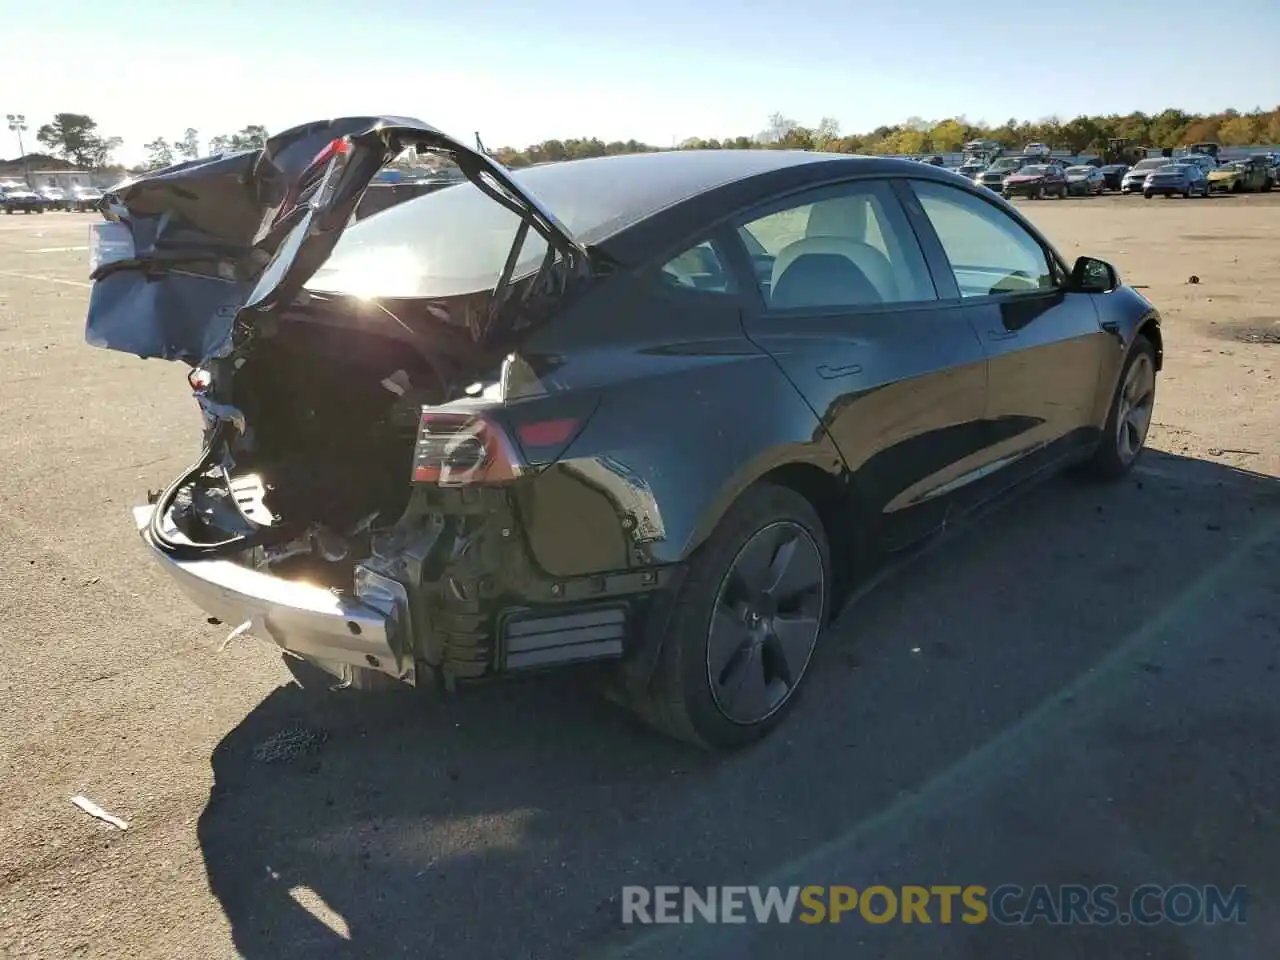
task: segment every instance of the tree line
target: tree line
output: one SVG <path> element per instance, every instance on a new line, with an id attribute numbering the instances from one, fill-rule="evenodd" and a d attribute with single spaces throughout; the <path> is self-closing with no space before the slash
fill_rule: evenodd
<path id="1" fill-rule="evenodd" d="M 112 156 L 124 143 L 123 138 L 101 134 L 97 122 L 89 115 L 67 112 L 54 114 L 53 120 L 37 128 L 36 139 L 54 156 L 81 168 L 94 169 L 120 168 L 112 162 Z M 217 135 L 204 142 L 195 128 L 186 128 L 181 136 L 170 139 L 161 136 L 144 145 L 147 157 L 145 162 L 133 168 L 131 172 L 163 167 L 179 161 L 217 154 L 261 147 L 269 135 L 262 125 L 247 125 L 237 133 Z"/>
<path id="2" fill-rule="evenodd" d="M 779 112 L 770 116 L 764 129 L 751 136 L 741 135 L 719 139 L 695 137 L 679 142 L 677 149 L 754 149 L 759 147 L 886 155 L 918 155 L 958 153 L 966 142 L 981 138 L 992 139 L 1013 147 L 1037 141 L 1078 154 L 1102 150 L 1111 138 L 1126 138 L 1137 146 L 1174 147 L 1197 142 L 1216 142 L 1228 147 L 1280 143 L 1280 106 L 1272 110 L 1243 113 L 1233 109 L 1205 116 L 1171 108 L 1156 114 L 1141 113 L 1082 116 L 1066 121 L 1053 116 L 1034 123 L 1010 119 L 997 126 L 972 122 L 961 116 L 930 122 L 915 116 L 897 125 L 879 127 L 863 134 L 843 134 L 835 118 L 823 118 L 814 126 L 805 126 Z M 597 138 L 547 141 L 521 149 L 505 147 L 491 151 L 506 166 L 517 167 L 543 162 L 657 150 L 634 141 L 605 143 Z"/>
<path id="3" fill-rule="evenodd" d="M 930 122 L 915 116 L 901 123 L 856 134 L 842 134 L 838 120 L 827 117 L 808 127 L 779 112 L 770 116 L 764 129 L 753 134 L 714 138 L 691 137 L 676 145 L 676 149 L 725 149 L 778 148 L 848 153 L 913 155 L 958 152 L 967 141 L 979 138 L 994 139 L 1012 147 L 1036 141 L 1076 153 L 1100 151 L 1110 138 L 1123 137 L 1140 146 L 1173 147 L 1196 142 L 1217 142 L 1225 146 L 1280 143 L 1280 105 L 1273 110 L 1244 112 L 1231 109 L 1212 114 L 1196 114 L 1172 108 L 1153 114 L 1141 113 L 1082 116 L 1067 120 L 1053 116 L 1033 123 L 1012 118 L 997 127 L 957 117 Z M 37 140 L 57 156 L 83 168 L 110 168 L 112 155 L 123 143 L 122 138 L 103 135 L 90 115 L 61 112 L 37 131 Z M 197 129 L 187 127 L 180 136 L 158 137 L 144 145 L 146 160 L 130 172 L 159 168 L 179 161 L 224 152 L 261 147 L 269 134 L 262 125 L 246 125 L 238 133 L 218 135 L 203 141 Z M 500 147 L 489 152 L 509 167 L 608 155 L 657 151 L 662 148 L 634 140 L 608 142 L 595 138 L 550 139 L 524 148 Z"/>

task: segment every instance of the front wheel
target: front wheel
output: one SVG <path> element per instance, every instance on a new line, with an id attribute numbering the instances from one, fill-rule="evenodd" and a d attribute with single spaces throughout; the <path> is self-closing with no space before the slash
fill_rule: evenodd
<path id="1" fill-rule="evenodd" d="M 1153 414 L 1156 388 L 1156 354 L 1153 343 L 1140 334 L 1134 341 L 1122 371 L 1099 445 L 1089 465 L 1090 472 L 1101 480 L 1117 480 L 1128 474 L 1144 447 Z"/>
<path id="2" fill-rule="evenodd" d="M 656 674 L 644 695 L 626 694 L 626 703 L 660 731 L 706 749 L 735 749 L 767 736 L 795 704 L 822 629 L 828 619 L 831 589 L 829 544 L 820 520 L 808 500 L 788 488 L 764 483 L 748 490 L 732 507 L 694 557 L 686 579 L 674 601 Z"/>
<path id="3" fill-rule="evenodd" d="M 1152 191 L 1144 191 L 1143 195 L 1145 199 L 1152 199 L 1153 195 Z"/>

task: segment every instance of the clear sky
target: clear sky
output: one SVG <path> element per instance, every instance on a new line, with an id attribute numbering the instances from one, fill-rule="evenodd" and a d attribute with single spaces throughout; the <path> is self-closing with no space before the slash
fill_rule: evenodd
<path id="1" fill-rule="evenodd" d="M 148 140 L 196 127 L 203 139 L 257 122 L 274 132 L 297 122 L 344 114 L 393 113 L 414 116 L 468 139 L 478 129 L 488 146 L 523 145 L 553 137 L 594 136 L 665 144 L 691 136 L 754 135 L 775 110 L 809 125 L 833 115 L 849 133 L 918 116 L 933 120 L 958 114 L 982 122 L 1178 107 L 1199 112 L 1280 104 L 1280 0 L 1014 0 L 988 4 L 950 0 L 871 4 L 849 0 L 654 0 L 585 4 L 544 0 L 485 0 L 448 4 L 399 0 L 133 0 L 113 7 L 98 0 L 59 0 L 46 4 L 4 4 L 5 49 L 0 61 L 0 113 L 25 112 L 32 129 L 58 111 L 85 112 L 99 121 L 101 132 L 127 141 L 117 159 L 134 162 Z M 16 156 L 16 142 L 0 127 L 0 156 Z"/>

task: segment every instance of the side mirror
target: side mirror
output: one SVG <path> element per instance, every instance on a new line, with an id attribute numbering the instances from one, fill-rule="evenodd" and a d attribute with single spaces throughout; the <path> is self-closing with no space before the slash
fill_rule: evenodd
<path id="1" fill-rule="evenodd" d="M 1119 278 L 1116 270 L 1110 263 L 1082 255 L 1075 263 L 1071 275 L 1072 288 L 1080 292 L 1097 293 L 1111 292 L 1119 286 Z"/>

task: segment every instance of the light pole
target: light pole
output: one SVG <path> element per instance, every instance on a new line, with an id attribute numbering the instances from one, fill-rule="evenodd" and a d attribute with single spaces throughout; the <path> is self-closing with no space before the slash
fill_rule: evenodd
<path id="1" fill-rule="evenodd" d="M 24 114 L 7 114 L 6 118 L 9 130 L 16 133 L 20 151 L 20 158 L 22 162 L 25 180 L 28 188 L 31 188 L 30 176 L 22 138 L 22 132 L 28 129 Z"/>

